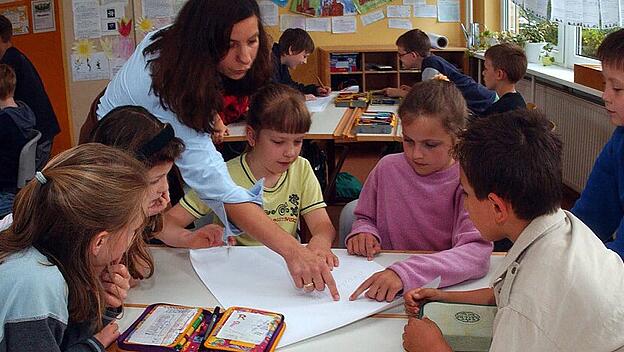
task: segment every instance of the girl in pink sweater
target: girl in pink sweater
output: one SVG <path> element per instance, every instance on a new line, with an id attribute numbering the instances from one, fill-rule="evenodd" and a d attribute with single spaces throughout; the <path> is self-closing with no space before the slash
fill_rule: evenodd
<path id="1" fill-rule="evenodd" d="M 380 301 L 392 301 L 401 291 L 419 287 L 441 275 L 441 287 L 453 285 L 466 280 L 480 278 L 488 272 L 492 243 L 482 239 L 465 211 L 459 177 L 459 164 L 451 157 L 451 151 L 456 142 L 456 134 L 464 128 L 467 110 L 465 101 L 460 92 L 452 83 L 442 80 L 430 80 L 415 84 L 399 108 L 403 137 L 403 153 L 389 155 L 381 159 L 367 179 L 354 212 L 355 218 L 351 233 L 345 238 L 349 254 L 365 256 L 370 260 L 383 249 L 398 250 L 423 250 L 436 252 L 428 255 L 415 255 L 373 275 L 360 285 L 349 299 L 354 300 L 364 291 L 366 297 Z"/>

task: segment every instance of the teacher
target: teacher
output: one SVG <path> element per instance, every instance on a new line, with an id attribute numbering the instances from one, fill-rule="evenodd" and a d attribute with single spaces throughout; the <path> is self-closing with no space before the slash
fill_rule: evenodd
<path id="1" fill-rule="evenodd" d="M 327 286 L 334 300 L 339 300 L 339 293 L 326 261 L 300 244 L 266 216 L 262 208 L 256 204 L 261 199 L 261 195 L 237 186 L 232 180 L 222 157 L 213 144 L 211 138 L 215 117 L 223 106 L 222 93 L 235 91 L 248 96 L 271 79 L 271 65 L 268 38 L 260 21 L 260 13 L 256 0 L 188 0 L 172 25 L 148 34 L 137 47 L 134 53 L 109 84 L 98 105 L 97 114 L 99 119 L 115 107 L 123 105 L 138 105 L 144 107 L 163 122 L 171 124 L 177 137 L 184 141 L 186 148 L 176 163 L 186 183 L 195 190 L 203 201 L 210 204 L 221 203 L 231 221 L 239 228 L 260 241 L 284 258 L 296 287 L 322 291 Z"/>

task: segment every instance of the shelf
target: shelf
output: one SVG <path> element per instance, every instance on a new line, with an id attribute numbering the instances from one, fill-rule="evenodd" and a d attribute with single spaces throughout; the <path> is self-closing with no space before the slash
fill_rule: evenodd
<path id="1" fill-rule="evenodd" d="M 357 74 L 361 74 L 364 72 L 360 71 L 352 71 L 350 72 L 331 72 L 328 74 L 333 75 L 344 75 Z"/>
<path id="2" fill-rule="evenodd" d="M 368 70 L 364 72 L 366 73 L 364 74 L 395 74 L 399 71 L 394 70 L 384 71 Z"/>
<path id="3" fill-rule="evenodd" d="M 420 70 L 400 70 L 399 73 L 410 73 L 419 74 L 423 72 Z"/>

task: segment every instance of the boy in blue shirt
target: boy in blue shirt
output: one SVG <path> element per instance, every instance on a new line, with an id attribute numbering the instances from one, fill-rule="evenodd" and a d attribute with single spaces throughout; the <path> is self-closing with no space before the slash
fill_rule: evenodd
<path id="1" fill-rule="evenodd" d="M 499 99 L 484 112 L 484 116 L 520 109 L 526 109 L 526 103 L 521 94 L 516 91 L 516 83 L 525 76 L 527 68 L 527 59 L 523 49 L 515 44 L 507 43 L 493 45 L 485 53 L 485 59 L 483 75 L 484 83 L 488 89 L 496 91 Z"/>
<path id="2" fill-rule="evenodd" d="M 604 104 L 612 124 L 617 126 L 611 138 L 602 150 L 595 163 L 584 190 L 571 211 L 589 226 L 608 247 L 624 258 L 624 113 L 624 28 L 610 34 L 603 41 L 598 49 L 597 54 L 602 63 L 602 72 L 605 82 L 605 89 L 603 95 Z"/>
<path id="3" fill-rule="evenodd" d="M 318 86 L 314 84 L 304 85 L 293 80 L 290 75 L 289 69 L 295 69 L 298 65 L 307 63 L 307 59 L 314 50 L 314 43 L 311 37 L 305 30 L 298 28 L 288 28 L 281 36 L 278 43 L 275 43 L 272 48 L 272 57 L 274 69 L 273 76 L 273 82 L 285 84 L 299 91 L 304 94 L 307 100 L 313 100 L 317 96 L 327 96 L 331 91 L 331 87 Z"/>
<path id="4" fill-rule="evenodd" d="M 431 53 L 431 43 L 429 38 L 426 33 L 418 29 L 413 29 L 401 35 L 396 41 L 396 45 L 398 49 L 398 55 L 402 65 L 406 69 L 420 69 L 422 72 L 421 76 L 423 81 L 431 79 L 438 74 L 446 76 L 459 89 L 466 100 L 469 109 L 475 114 L 480 115 L 495 101 L 495 92 L 489 90 L 484 86 L 479 84 L 469 76 L 462 73 L 455 66 L 444 59 Z M 389 96 L 396 97 L 405 97 L 409 91 L 411 87 L 403 85 L 399 88 L 388 88 L 384 89 L 384 93 Z"/>

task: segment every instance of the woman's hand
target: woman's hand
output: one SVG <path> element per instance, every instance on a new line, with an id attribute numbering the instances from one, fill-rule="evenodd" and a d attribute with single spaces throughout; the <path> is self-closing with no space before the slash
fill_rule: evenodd
<path id="1" fill-rule="evenodd" d="M 339 267 L 339 260 L 337 256 L 331 251 L 331 244 L 318 238 L 318 236 L 312 237 L 312 238 L 307 246 L 308 249 L 315 253 L 323 259 L 331 271 L 335 267 Z"/>
<path id="2" fill-rule="evenodd" d="M 105 347 L 107 347 L 113 343 L 120 335 L 119 328 L 118 324 L 116 322 L 112 322 L 107 325 L 99 332 L 94 335 L 95 339 L 96 339 Z"/>
<path id="3" fill-rule="evenodd" d="M 104 301 L 107 307 L 117 308 L 123 305 L 123 301 L 127 298 L 127 293 L 130 287 L 130 279 L 131 277 L 126 266 L 122 264 L 112 264 L 100 274 L 100 279 L 104 288 Z"/>
<path id="4" fill-rule="evenodd" d="M 217 145 L 222 143 L 224 139 L 225 136 L 229 135 L 229 129 L 223 122 L 221 118 L 217 115 L 215 118 L 215 122 L 213 127 L 212 138 L 214 144 Z"/>
<path id="5" fill-rule="evenodd" d="M 340 297 L 333 277 L 325 260 L 310 249 L 300 245 L 292 249 L 288 255 L 284 257 L 296 287 L 301 289 L 323 291 L 326 285 L 329 290 L 333 300 L 338 301 Z"/>

